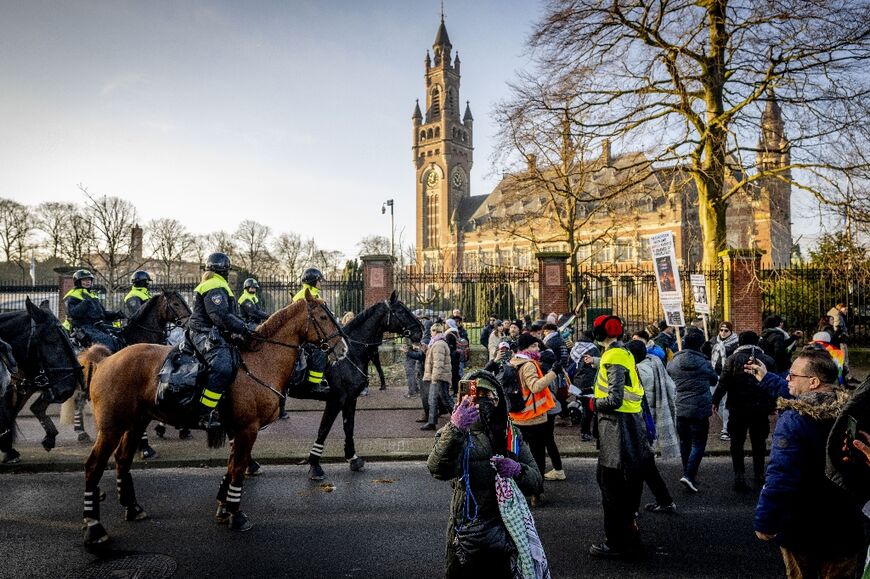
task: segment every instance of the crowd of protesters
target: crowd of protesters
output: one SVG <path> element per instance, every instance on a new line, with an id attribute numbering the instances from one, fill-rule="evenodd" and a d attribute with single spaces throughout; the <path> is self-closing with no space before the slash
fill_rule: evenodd
<path id="1" fill-rule="evenodd" d="M 508 406 L 508 425 L 495 432 L 474 410 L 479 399 L 460 390 L 464 367 L 471 367 L 461 313 L 455 310 L 448 319 L 424 319 L 424 345 L 403 345 L 409 397 L 421 394 L 423 430 L 437 430 L 440 415 L 447 415 L 447 424 L 439 430 L 429 466 L 436 477 L 463 481 L 461 440 L 466 432 L 487 432 L 487 444 L 500 450 L 482 453 L 472 471 L 495 472 L 484 477 L 487 487 L 514 477 L 531 508 L 545 506 L 544 484 L 567 480 L 555 436 L 555 424 L 579 426 L 579 439 L 598 448 L 597 476 L 604 513 L 604 539 L 589 547 L 590 555 L 607 558 L 634 558 L 643 552 L 637 512 L 677 513 L 677 504 L 655 461 L 679 457 L 682 464 L 681 484 L 687 497 L 704 491 L 698 480 L 714 415 L 722 419 L 722 430 L 712 435 L 729 444 L 734 477 L 733 491 L 759 494 L 753 526 L 759 539 L 778 541 L 789 577 L 860 577 L 870 555 L 865 531 L 870 511 L 870 417 L 870 382 L 855 390 L 848 378 L 848 309 L 840 303 L 823 318 L 811 340 L 804 340 L 801 331 L 787 332 L 783 318 L 771 315 L 759 329 L 736 329 L 728 320 L 717 324 L 709 341 L 698 327 L 676 328 L 660 322 L 628 335 L 618 316 L 600 316 L 588 331 L 573 327 L 573 317 L 552 314 L 541 320 L 488 318 L 479 340 L 489 357 L 484 371 L 470 374 L 478 384 L 493 382 L 500 386 L 481 386 L 489 404 Z M 447 576 L 464 576 L 476 566 L 461 549 L 469 531 L 463 526 L 453 533 Z M 748 436 L 751 448 L 752 480 L 745 476 L 744 446 Z M 524 405 L 513 407 L 509 395 L 511 382 L 517 382 Z M 640 506 L 643 484 L 649 485 L 655 502 Z M 469 525 L 468 513 L 455 512 L 450 525 Z M 773 415 L 778 412 L 769 456 L 766 449 Z M 460 493 L 473 492 L 474 474 Z M 504 508 L 501 513 L 506 530 L 511 528 Z M 552 469 L 545 469 L 548 454 Z"/>

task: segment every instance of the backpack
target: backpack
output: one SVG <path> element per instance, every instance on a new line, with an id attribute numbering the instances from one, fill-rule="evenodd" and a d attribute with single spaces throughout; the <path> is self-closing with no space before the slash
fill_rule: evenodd
<path id="1" fill-rule="evenodd" d="M 523 396 L 519 375 L 515 367 L 509 363 L 502 366 L 501 378 L 501 382 L 507 402 L 508 412 L 521 412 L 525 406 L 525 399 Z"/>
<path id="2" fill-rule="evenodd" d="M 774 342 L 775 332 L 766 332 L 768 331 L 762 333 L 758 345 L 765 354 L 776 360 L 775 353 L 775 346 Z"/>
<path id="3" fill-rule="evenodd" d="M 469 350 L 470 348 L 468 340 L 460 337 L 457 340 L 456 350 L 459 355 L 459 360 L 462 362 L 467 362 L 469 359 Z"/>

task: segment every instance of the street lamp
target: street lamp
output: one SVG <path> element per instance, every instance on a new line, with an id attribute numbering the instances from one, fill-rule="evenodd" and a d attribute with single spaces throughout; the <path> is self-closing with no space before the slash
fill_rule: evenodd
<path id="1" fill-rule="evenodd" d="M 385 214 L 388 206 L 390 210 L 391 220 L 390 252 L 391 257 L 394 257 L 394 199 L 388 199 L 382 206 L 382 214 Z"/>

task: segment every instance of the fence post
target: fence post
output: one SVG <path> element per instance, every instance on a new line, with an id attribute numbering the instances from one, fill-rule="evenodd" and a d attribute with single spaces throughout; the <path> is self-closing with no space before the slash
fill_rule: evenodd
<path id="1" fill-rule="evenodd" d="M 364 282 L 363 289 L 364 309 L 378 302 L 388 299 L 394 288 L 393 270 L 395 258 L 389 255 L 376 254 L 359 257 L 363 263 L 363 278 Z"/>
<path id="2" fill-rule="evenodd" d="M 727 320 L 731 321 L 737 332 L 750 330 L 759 332 L 762 324 L 762 305 L 760 281 L 759 277 L 762 257 L 764 251 L 756 249 L 728 249 L 719 253 L 723 267 L 723 314 Z"/>
<path id="3" fill-rule="evenodd" d="M 534 254 L 538 261 L 539 281 L 539 306 L 542 318 L 546 317 L 549 312 L 554 312 L 561 314 L 569 311 L 569 292 L 567 270 L 567 260 L 570 255 L 566 252 L 542 252 Z"/>
<path id="4" fill-rule="evenodd" d="M 67 315 L 63 299 L 67 292 L 74 288 L 74 282 L 71 273 L 62 273 L 58 275 L 58 319 L 62 322 L 67 319 Z"/>

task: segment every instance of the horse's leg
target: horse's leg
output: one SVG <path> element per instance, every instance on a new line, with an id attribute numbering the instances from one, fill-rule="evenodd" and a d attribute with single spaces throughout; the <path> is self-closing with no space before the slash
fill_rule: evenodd
<path id="1" fill-rule="evenodd" d="M 365 461 L 356 455 L 354 439 L 355 413 L 356 412 L 357 398 L 348 397 L 342 407 L 343 425 L 345 436 L 345 457 L 349 464 L 352 471 L 361 471 L 365 465 Z"/>
<path id="2" fill-rule="evenodd" d="M 104 472 L 110 455 L 117 446 L 123 433 L 115 430 L 106 429 L 98 431 L 95 443 L 86 461 L 85 472 L 84 509 L 83 513 L 84 523 L 83 530 L 85 547 L 100 545 L 107 542 L 109 537 L 100 520 L 100 495 L 99 482 Z"/>
<path id="3" fill-rule="evenodd" d="M 143 426 L 141 420 L 134 429 L 125 433 L 122 437 L 115 454 L 117 481 L 117 488 L 120 504 L 125 508 L 124 521 L 139 521 L 147 519 L 148 515 L 137 502 L 131 472 L 131 467 L 137 448 L 141 433 L 147 425 L 147 421 Z"/>
<path id="4" fill-rule="evenodd" d="M 56 443 L 56 437 L 59 433 L 52 420 L 47 416 L 46 411 L 50 403 L 45 393 L 40 391 L 38 399 L 29 407 L 42 426 L 46 434 L 41 443 L 45 450 L 49 451 L 55 447 Z"/>
<path id="5" fill-rule="evenodd" d="M 15 432 L 15 417 L 11 403 L 11 394 L 7 394 L 6 398 L 0 399 L 0 451 L 3 455 L 2 459 L 0 463 L 5 464 L 15 464 L 20 462 L 20 454 L 13 447 Z"/>
<path id="6" fill-rule="evenodd" d="M 87 394 L 83 392 L 79 392 L 77 395 L 74 418 L 74 431 L 79 433 L 78 436 L 78 441 L 84 443 L 88 443 L 92 440 L 84 428 L 84 421 L 83 417 L 84 409 L 88 401 Z"/>
<path id="7" fill-rule="evenodd" d="M 325 477 L 325 473 L 321 467 L 320 462 L 324 447 L 325 441 L 341 409 L 341 407 L 336 397 L 330 395 L 327 399 L 324 411 L 318 431 L 318 436 L 309 453 L 309 478 L 312 480 L 321 480 Z"/>
<path id="8" fill-rule="evenodd" d="M 227 523 L 231 530 L 242 532 L 252 529 L 253 525 L 240 507 L 243 482 L 245 478 L 245 472 L 252 448 L 258 432 L 255 427 L 250 427 L 245 430 L 239 431 L 234 438 L 227 471 L 221 483 L 217 497 L 218 507 L 215 516 L 215 521 L 221 524 Z"/>

